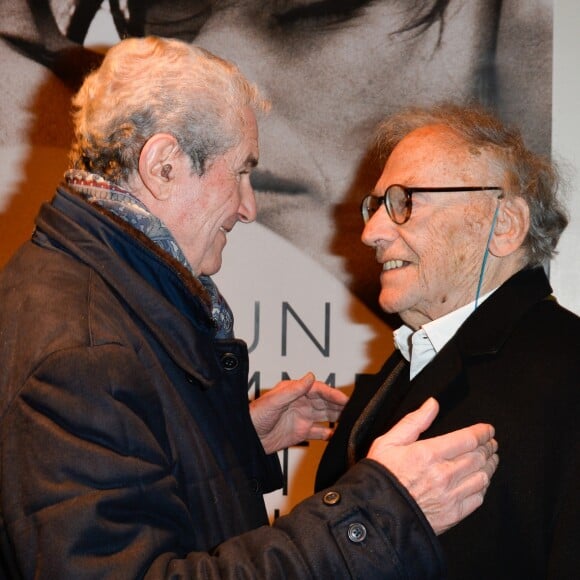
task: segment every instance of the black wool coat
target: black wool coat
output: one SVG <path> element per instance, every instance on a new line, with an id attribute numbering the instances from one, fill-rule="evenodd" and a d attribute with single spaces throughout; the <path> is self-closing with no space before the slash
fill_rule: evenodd
<path id="1" fill-rule="evenodd" d="M 483 579 L 494 580 L 573 579 L 580 575 L 580 318 L 558 305 L 551 295 L 551 288 L 542 268 L 516 273 L 474 312 L 441 351 L 412 381 L 408 380 L 409 367 L 405 360 L 404 373 L 383 396 L 381 402 L 374 399 L 380 387 L 403 357 L 396 350 L 378 374 L 360 376 L 334 436 L 322 459 L 317 476 L 317 487 L 329 486 L 347 469 L 349 445 L 358 457 L 364 456 L 371 441 L 431 395 L 438 399 L 442 410 L 424 437 L 431 437 L 478 422 L 488 422 L 494 425 L 499 446 L 500 463 L 482 506 L 465 520 L 439 537 L 447 559 L 450 580 Z M 364 414 L 373 419 L 356 421 Z"/>

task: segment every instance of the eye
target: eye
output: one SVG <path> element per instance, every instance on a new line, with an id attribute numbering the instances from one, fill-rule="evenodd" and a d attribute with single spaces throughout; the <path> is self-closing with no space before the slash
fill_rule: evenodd
<path id="1" fill-rule="evenodd" d="M 192 42 L 213 13 L 213 0 L 178 0 L 170 3 L 163 0 L 129 0 L 127 7 L 128 12 L 127 27 L 130 34 L 139 36 L 154 35 L 176 38 L 188 42 Z"/>
<path id="2" fill-rule="evenodd" d="M 321 26 L 329 26 L 342 23 L 358 16 L 362 9 L 366 6 L 372 3 L 372 0 L 319 0 L 308 3 L 299 3 L 297 6 L 293 0 L 281 3 L 287 5 L 286 9 L 274 13 L 273 18 L 278 26 L 289 29 L 296 27 Z"/>
<path id="3" fill-rule="evenodd" d="M 235 178 L 237 182 L 239 182 L 247 175 L 248 177 L 251 173 L 251 171 L 247 169 L 243 169 L 238 171 L 235 173 Z"/>

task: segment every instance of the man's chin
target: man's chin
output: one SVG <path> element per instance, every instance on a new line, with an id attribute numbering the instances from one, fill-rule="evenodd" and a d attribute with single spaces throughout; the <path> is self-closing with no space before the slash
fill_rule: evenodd
<path id="1" fill-rule="evenodd" d="M 214 261 L 207 264 L 202 264 L 201 269 L 200 267 L 199 275 L 212 276 L 218 273 L 221 268 L 222 264 L 222 260 L 220 255 L 220 258 Z"/>
<path id="2" fill-rule="evenodd" d="M 381 293 L 378 301 L 381 308 L 385 313 L 390 314 L 400 314 L 402 306 L 399 301 L 395 298 L 391 296 L 383 296 L 383 293 Z"/>

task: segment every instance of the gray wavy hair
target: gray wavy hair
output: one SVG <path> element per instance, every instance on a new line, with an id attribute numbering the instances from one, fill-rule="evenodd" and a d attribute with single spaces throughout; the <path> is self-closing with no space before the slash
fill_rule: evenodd
<path id="1" fill-rule="evenodd" d="M 147 37 L 123 40 L 108 51 L 100 67 L 88 75 L 72 102 L 73 108 L 74 138 L 70 155 L 71 166 L 98 174 L 114 183 L 123 184 L 137 168 L 141 150 L 146 141 L 156 133 L 169 133 L 175 137 L 183 151 L 191 158 L 194 171 L 202 176 L 208 162 L 239 143 L 242 136 L 242 109 L 248 105 L 256 114 L 269 110 L 269 103 L 259 95 L 258 89 L 245 78 L 233 64 L 218 57 L 203 49 L 177 40 Z"/>
<path id="2" fill-rule="evenodd" d="M 559 176 L 555 164 L 546 157 L 530 151 L 526 146 L 519 130 L 505 125 L 494 115 L 478 105 L 463 106 L 451 103 L 442 103 L 429 107 L 413 107 L 407 108 L 389 117 L 379 125 L 375 138 L 375 145 L 380 161 L 383 165 L 399 142 L 413 130 L 432 125 L 442 125 L 448 127 L 469 146 L 485 149 L 494 156 L 500 169 L 506 174 L 510 191 L 503 192 L 508 195 L 519 196 L 525 200 L 530 210 L 530 227 L 523 244 L 527 259 L 527 267 L 539 266 L 554 256 L 559 238 L 568 223 L 568 214 L 558 194 Z"/>

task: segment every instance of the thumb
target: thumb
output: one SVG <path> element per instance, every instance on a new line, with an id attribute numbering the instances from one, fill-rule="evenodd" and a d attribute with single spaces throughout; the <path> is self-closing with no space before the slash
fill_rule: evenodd
<path id="1" fill-rule="evenodd" d="M 271 389 L 269 393 L 272 397 L 276 395 L 276 406 L 284 406 L 307 394 L 312 388 L 315 382 L 315 377 L 312 372 L 308 372 L 301 378 L 282 381 L 273 389 Z M 264 394 L 261 398 L 265 398 Z"/>
<path id="2" fill-rule="evenodd" d="M 293 381 L 296 383 L 297 389 L 301 395 L 308 393 L 313 386 L 315 382 L 315 376 L 312 372 L 308 372 L 302 377 Z"/>
<path id="3" fill-rule="evenodd" d="M 421 433 L 423 433 L 432 423 L 439 411 L 439 404 L 432 396 L 424 402 L 420 408 L 415 411 L 408 414 L 404 417 L 383 436 L 383 442 L 392 445 L 404 445 L 412 443 L 416 441 Z"/>

